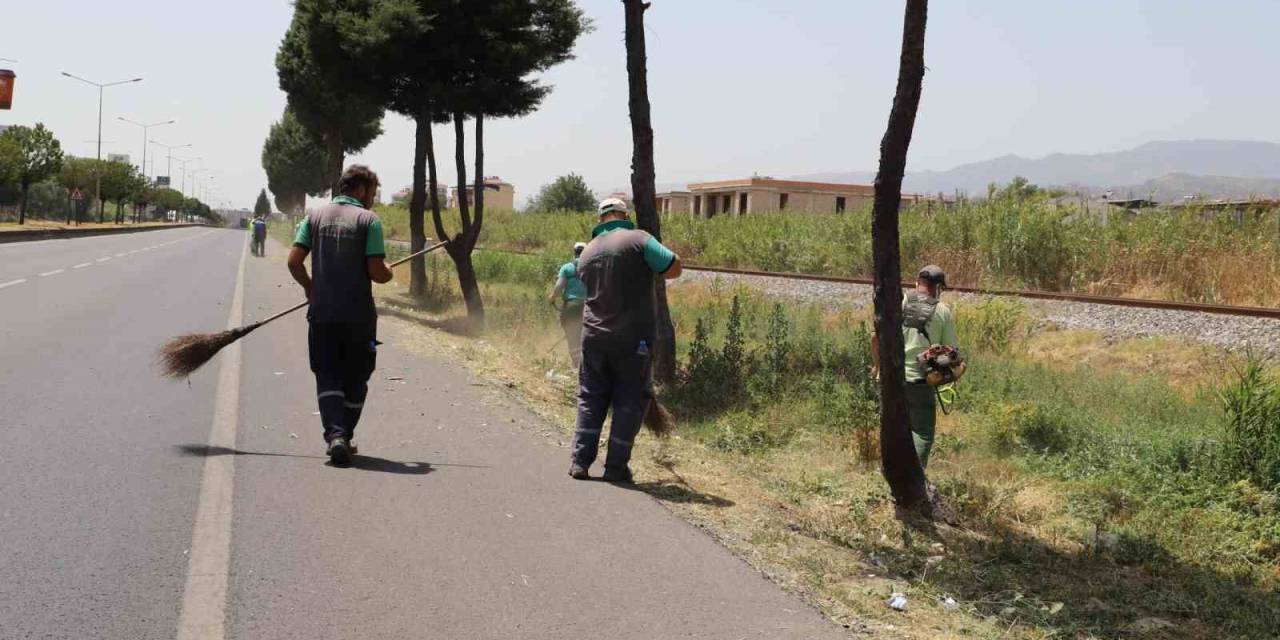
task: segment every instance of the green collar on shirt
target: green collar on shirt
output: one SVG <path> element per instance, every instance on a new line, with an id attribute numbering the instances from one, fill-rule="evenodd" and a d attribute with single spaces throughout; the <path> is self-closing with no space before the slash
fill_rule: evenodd
<path id="1" fill-rule="evenodd" d="M 592 235 L 593 238 L 608 233 L 622 229 L 634 230 L 637 227 L 629 220 L 612 220 L 607 222 L 601 223 L 594 227 Z"/>
<path id="2" fill-rule="evenodd" d="M 364 207 L 363 203 L 353 197 L 346 195 L 340 195 L 333 198 L 332 202 L 336 204 L 342 204 L 355 206 L 363 208 Z"/>

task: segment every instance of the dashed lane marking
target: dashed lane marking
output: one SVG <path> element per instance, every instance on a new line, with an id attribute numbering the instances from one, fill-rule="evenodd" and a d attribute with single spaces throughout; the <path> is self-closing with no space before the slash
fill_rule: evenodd
<path id="1" fill-rule="evenodd" d="M 81 263 L 73 266 L 72 268 L 75 269 L 79 269 L 91 266 L 92 262 L 84 262 L 86 263 Z"/>
<path id="2" fill-rule="evenodd" d="M 26 282 L 26 279 L 17 279 L 4 283 L 0 283 L 0 289 L 2 289 L 19 284 Z"/>
<path id="3" fill-rule="evenodd" d="M 40 277 L 45 277 L 55 275 L 60 273 L 64 273 L 65 269 L 57 269 L 50 271 L 44 272 L 39 274 Z"/>

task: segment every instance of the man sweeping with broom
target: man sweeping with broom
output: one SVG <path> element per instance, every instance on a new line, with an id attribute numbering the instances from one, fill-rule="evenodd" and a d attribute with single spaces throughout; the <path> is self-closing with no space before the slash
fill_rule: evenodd
<path id="1" fill-rule="evenodd" d="M 671 279 L 680 276 L 683 266 L 678 256 L 649 234 L 639 230 L 629 221 L 626 202 L 612 197 L 599 203 L 599 222 L 593 230 L 593 239 L 578 258 L 578 274 L 586 287 L 576 429 L 572 441 L 571 478 L 582 480 L 589 479 L 589 469 L 595 460 L 606 415 L 612 407 L 613 417 L 603 480 L 627 484 L 633 482 L 629 464 L 634 441 L 644 421 L 661 410 L 654 401 L 650 351 L 656 337 L 655 276 Z"/>
<path id="2" fill-rule="evenodd" d="M 308 214 L 298 229 L 287 261 L 290 272 L 306 293 L 308 303 L 310 366 L 316 377 L 317 397 L 328 455 L 334 465 L 347 465 L 356 450 L 353 438 L 368 391 L 368 381 L 375 367 L 376 347 L 376 315 L 371 282 L 386 283 L 392 279 L 392 270 L 385 260 L 384 238 L 380 219 L 371 210 L 379 185 L 377 175 L 364 165 L 352 165 L 341 176 L 338 187 L 339 195 L 328 204 Z M 312 275 L 308 274 L 304 261 L 309 253 L 312 257 Z"/>

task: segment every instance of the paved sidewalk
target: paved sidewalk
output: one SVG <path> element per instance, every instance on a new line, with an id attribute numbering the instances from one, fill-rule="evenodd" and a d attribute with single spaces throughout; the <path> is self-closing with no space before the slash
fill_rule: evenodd
<path id="1" fill-rule="evenodd" d="M 305 319 L 299 314 L 259 330 L 245 340 L 236 467 L 227 636 L 233 638 L 610 638 L 617 639 L 724 638 L 815 639 L 849 637 L 802 601 L 785 593 L 704 533 L 671 514 L 647 494 L 598 482 L 576 482 L 566 477 L 568 452 L 535 431 L 544 430 L 537 416 L 443 359 L 423 359 L 400 347 L 422 328 L 384 317 L 380 325 L 381 352 L 357 440 L 362 454 L 353 468 L 339 469 L 326 465 L 307 358 Z M 272 242 L 266 258 L 250 258 L 246 283 L 245 320 L 261 317 L 298 299 L 283 263 L 284 248 Z"/>

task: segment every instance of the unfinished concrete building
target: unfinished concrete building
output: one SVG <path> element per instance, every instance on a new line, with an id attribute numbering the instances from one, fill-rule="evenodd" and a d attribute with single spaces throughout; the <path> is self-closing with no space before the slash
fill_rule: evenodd
<path id="1" fill-rule="evenodd" d="M 864 185 L 779 180 L 767 177 L 751 177 L 743 179 L 689 184 L 688 213 L 707 218 L 722 214 L 744 215 L 786 211 L 813 213 L 838 213 L 870 203 L 874 198 L 874 186 Z M 903 206 L 917 202 L 922 198 L 915 194 L 902 194 Z M 673 197 L 668 200 L 676 207 L 677 198 Z"/>
<path id="2" fill-rule="evenodd" d="M 484 187 L 485 209 L 497 209 L 514 210 L 514 186 L 495 176 L 484 178 Z M 454 209 L 458 208 L 458 190 L 456 186 L 450 188 L 449 193 L 447 208 Z M 466 195 L 469 209 L 474 202 L 474 188 L 471 184 L 466 187 Z"/>

